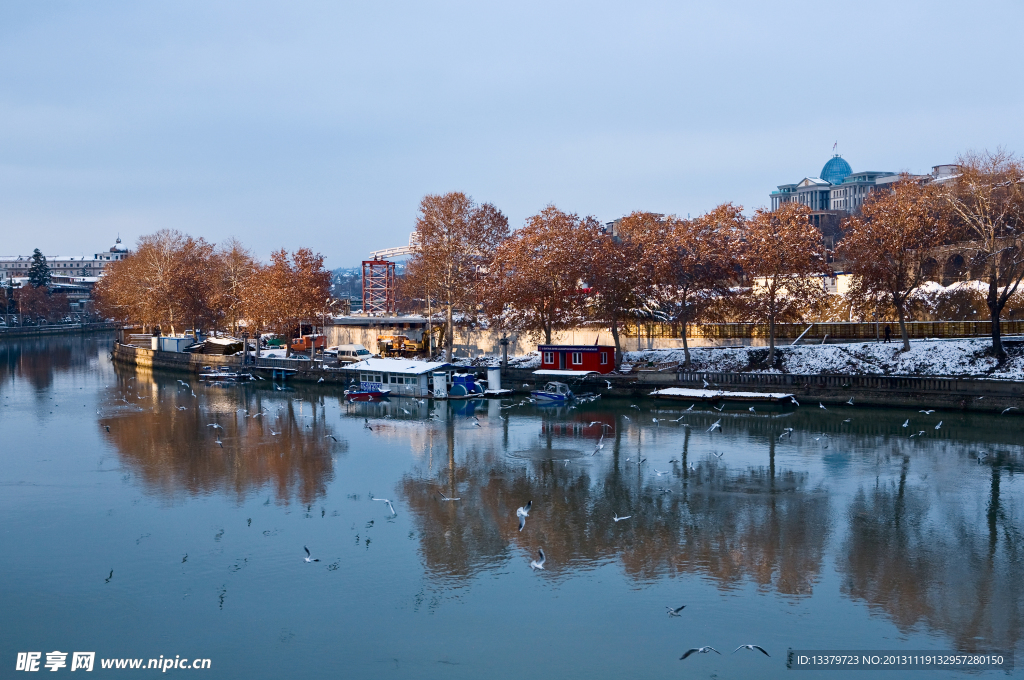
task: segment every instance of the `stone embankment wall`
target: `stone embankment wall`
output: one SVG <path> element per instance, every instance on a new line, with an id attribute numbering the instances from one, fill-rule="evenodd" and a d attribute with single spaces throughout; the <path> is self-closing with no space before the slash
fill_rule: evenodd
<path id="1" fill-rule="evenodd" d="M 1024 382 L 1000 380 L 914 376 L 763 374 L 753 373 L 718 373 L 641 371 L 625 375 L 589 376 L 585 378 L 562 380 L 569 383 L 574 391 L 633 398 L 649 395 L 652 391 L 669 387 L 703 388 L 706 380 L 710 390 L 792 393 L 802 405 L 843 405 L 852 398 L 856 406 L 878 406 L 906 408 L 928 408 L 982 412 L 1000 412 L 1009 407 L 1017 407 L 1011 414 L 1024 416 Z M 503 373 L 503 387 L 525 392 L 524 384 L 533 384 L 537 379 L 530 370 L 510 370 Z"/>
<path id="2" fill-rule="evenodd" d="M 112 323 L 92 323 L 90 324 L 63 324 L 43 326 L 7 327 L 0 327 L 0 338 L 29 337 L 111 331 L 117 330 L 117 325 Z"/>
<path id="3" fill-rule="evenodd" d="M 939 377 L 857 375 L 818 375 L 639 371 L 626 375 L 582 376 L 578 378 L 563 378 L 576 392 L 591 392 L 614 397 L 646 397 L 654 390 L 670 387 L 703 388 L 705 380 L 712 390 L 793 393 L 803 406 L 841 405 L 853 398 L 855 405 L 960 410 L 976 412 L 1000 412 L 1009 407 L 1018 407 L 1011 415 L 1024 415 L 1024 382 Z M 117 362 L 144 368 L 196 373 L 204 366 L 240 366 L 240 358 L 154 351 L 115 343 L 113 358 Z M 291 382 L 316 383 L 333 388 L 345 385 L 351 378 L 339 372 L 300 368 L 286 379 Z M 502 387 L 525 394 L 550 378 L 533 376 L 533 369 L 509 369 L 502 374 Z M 248 369 L 255 373 L 269 376 L 271 367 Z"/>

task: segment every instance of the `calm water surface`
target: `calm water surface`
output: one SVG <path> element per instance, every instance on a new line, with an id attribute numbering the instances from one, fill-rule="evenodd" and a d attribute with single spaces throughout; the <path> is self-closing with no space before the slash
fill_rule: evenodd
<path id="1" fill-rule="evenodd" d="M 1021 650 L 1024 631 L 1024 496 L 1019 479 L 1024 419 L 807 405 L 790 414 L 690 412 L 668 402 L 600 400 L 574 408 L 509 406 L 519 400 L 448 404 L 397 399 L 386 405 L 346 405 L 335 392 L 309 387 L 280 390 L 267 381 L 226 388 L 113 366 L 108 359 L 109 337 L 0 342 L 0 618 L 0 677 L 13 676 L 18 651 L 95 651 L 98 658 L 206 657 L 212 659 L 211 678 L 355 677 L 454 678 L 788 677 L 786 649 Z M 683 651 L 703 644 L 725 651 L 678 660 Z M 518 532 L 515 508 L 534 501 L 525 529 Z M 730 650 L 748 642 L 764 646 L 771 655 Z M 529 568 L 539 547 L 548 555 L 544 571 Z M 669 618 L 664 607 L 686 604 L 681 617 Z M 145 671 L 101 671 L 96 675 L 131 676 Z M 926 673 L 919 677 L 961 677 L 959 673 Z M 604 449 L 590 456 L 604 428 Z M 304 563 L 305 545 L 320 562 Z M 705 432 L 720 417 L 721 432 Z"/>

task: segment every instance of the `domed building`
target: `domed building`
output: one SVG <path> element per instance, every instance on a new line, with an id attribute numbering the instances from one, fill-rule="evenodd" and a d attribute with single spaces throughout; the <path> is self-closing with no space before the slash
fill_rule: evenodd
<path id="1" fill-rule="evenodd" d="M 840 184 L 847 177 L 852 174 L 852 169 L 848 162 L 842 158 L 838 153 L 826 162 L 820 174 L 820 178 L 834 185 Z"/>

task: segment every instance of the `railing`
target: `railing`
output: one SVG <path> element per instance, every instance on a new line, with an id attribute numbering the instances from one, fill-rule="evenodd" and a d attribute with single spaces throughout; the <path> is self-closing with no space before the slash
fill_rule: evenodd
<path id="1" fill-rule="evenodd" d="M 874 389 L 892 391 L 951 393 L 967 391 L 1018 394 L 1024 393 L 1024 383 L 1011 381 L 977 377 L 853 375 L 697 372 L 682 371 L 669 375 L 678 383 L 703 387 L 706 381 L 713 389 L 725 386 L 763 386 L 795 389 L 870 390 Z M 647 378 L 650 374 L 640 373 L 637 378 L 641 382 L 656 382 Z"/>
<path id="2" fill-rule="evenodd" d="M 899 322 L 823 322 L 819 323 L 793 323 L 775 324 L 776 339 L 796 338 L 810 325 L 807 339 L 823 339 L 826 335 L 832 340 L 875 340 L 884 336 L 884 329 L 888 324 L 893 340 L 900 337 Z M 986 337 L 991 335 L 991 321 L 918 321 L 906 323 L 909 338 L 924 338 Z M 687 326 L 687 337 L 696 338 L 735 339 L 768 338 L 768 325 L 757 323 L 723 323 L 719 324 L 691 324 Z M 640 338 L 681 338 L 681 324 L 635 324 L 624 328 L 623 333 L 626 337 L 636 338 L 638 333 Z M 1001 335 L 1024 334 L 1024 320 L 1003 320 L 1000 324 Z"/>

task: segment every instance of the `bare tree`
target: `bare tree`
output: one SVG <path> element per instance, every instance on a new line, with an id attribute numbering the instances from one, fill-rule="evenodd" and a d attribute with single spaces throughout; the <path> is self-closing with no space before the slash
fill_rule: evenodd
<path id="1" fill-rule="evenodd" d="M 826 262 L 826 254 L 819 231 L 809 221 L 809 207 L 790 201 L 774 211 L 759 209 L 746 224 L 739 262 L 750 286 L 746 298 L 750 315 L 757 320 L 767 322 L 769 330 L 769 352 L 767 360 L 769 366 L 773 365 L 775 354 L 775 327 L 777 322 L 792 318 L 798 318 L 809 302 L 824 293 L 823 276 L 830 275 Z"/>
<path id="2" fill-rule="evenodd" d="M 897 311 L 904 351 L 909 351 L 910 345 L 906 325 L 908 300 L 925 280 L 924 262 L 930 257 L 929 250 L 942 242 L 946 233 L 946 223 L 937 212 L 934 188 L 903 175 L 889 190 L 873 192 L 862 205 L 861 215 L 848 219 L 846 233 L 837 251 L 854 277 L 851 292 L 853 297 L 890 304 Z"/>
<path id="3" fill-rule="evenodd" d="M 954 226 L 966 242 L 967 252 L 971 253 L 974 267 L 981 270 L 989 288 L 986 302 L 992 323 L 992 352 L 1001 359 L 1005 355 L 1001 339 L 1000 318 L 1004 308 L 1024 278 L 1024 164 L 1010 153 L 1000 149 L 993 153 L 967 153 L 958 157 L 959 175 L 940 190 L 940 194 L 954 221 Z"/>
<path id="4" fill-rule="evenodd" d="M 242 316 L 243 304 L 242 293 L 244 280 L 252 274 L 256 265 L 252 252 L 233 236 L 219 246 L 216 255 L 217 272 L 218 276 L 217 305 L 230 325 L 232 334 L 237 334 L 238 325 Z"/>
<path id="5" fill-rule="evenodd" d="M 495 251 L 508 234 L 508 219 L 492 204 L 477 205 L 463 192 L 452 192 L 442 195 L 427 195 L 422 199 L 416 225 L 419 241 L 418 251 L 410 261 L 406 274 L 405 289 L 409 294 L 427 299 L 428 304 L 434 300 L 445 313 L 445 360 L 450 361 L 453 353 L 455 315 L 457 311 L 469 315 L 474 315 L 480 302 L 484 275 L 489 270 Z"/>

